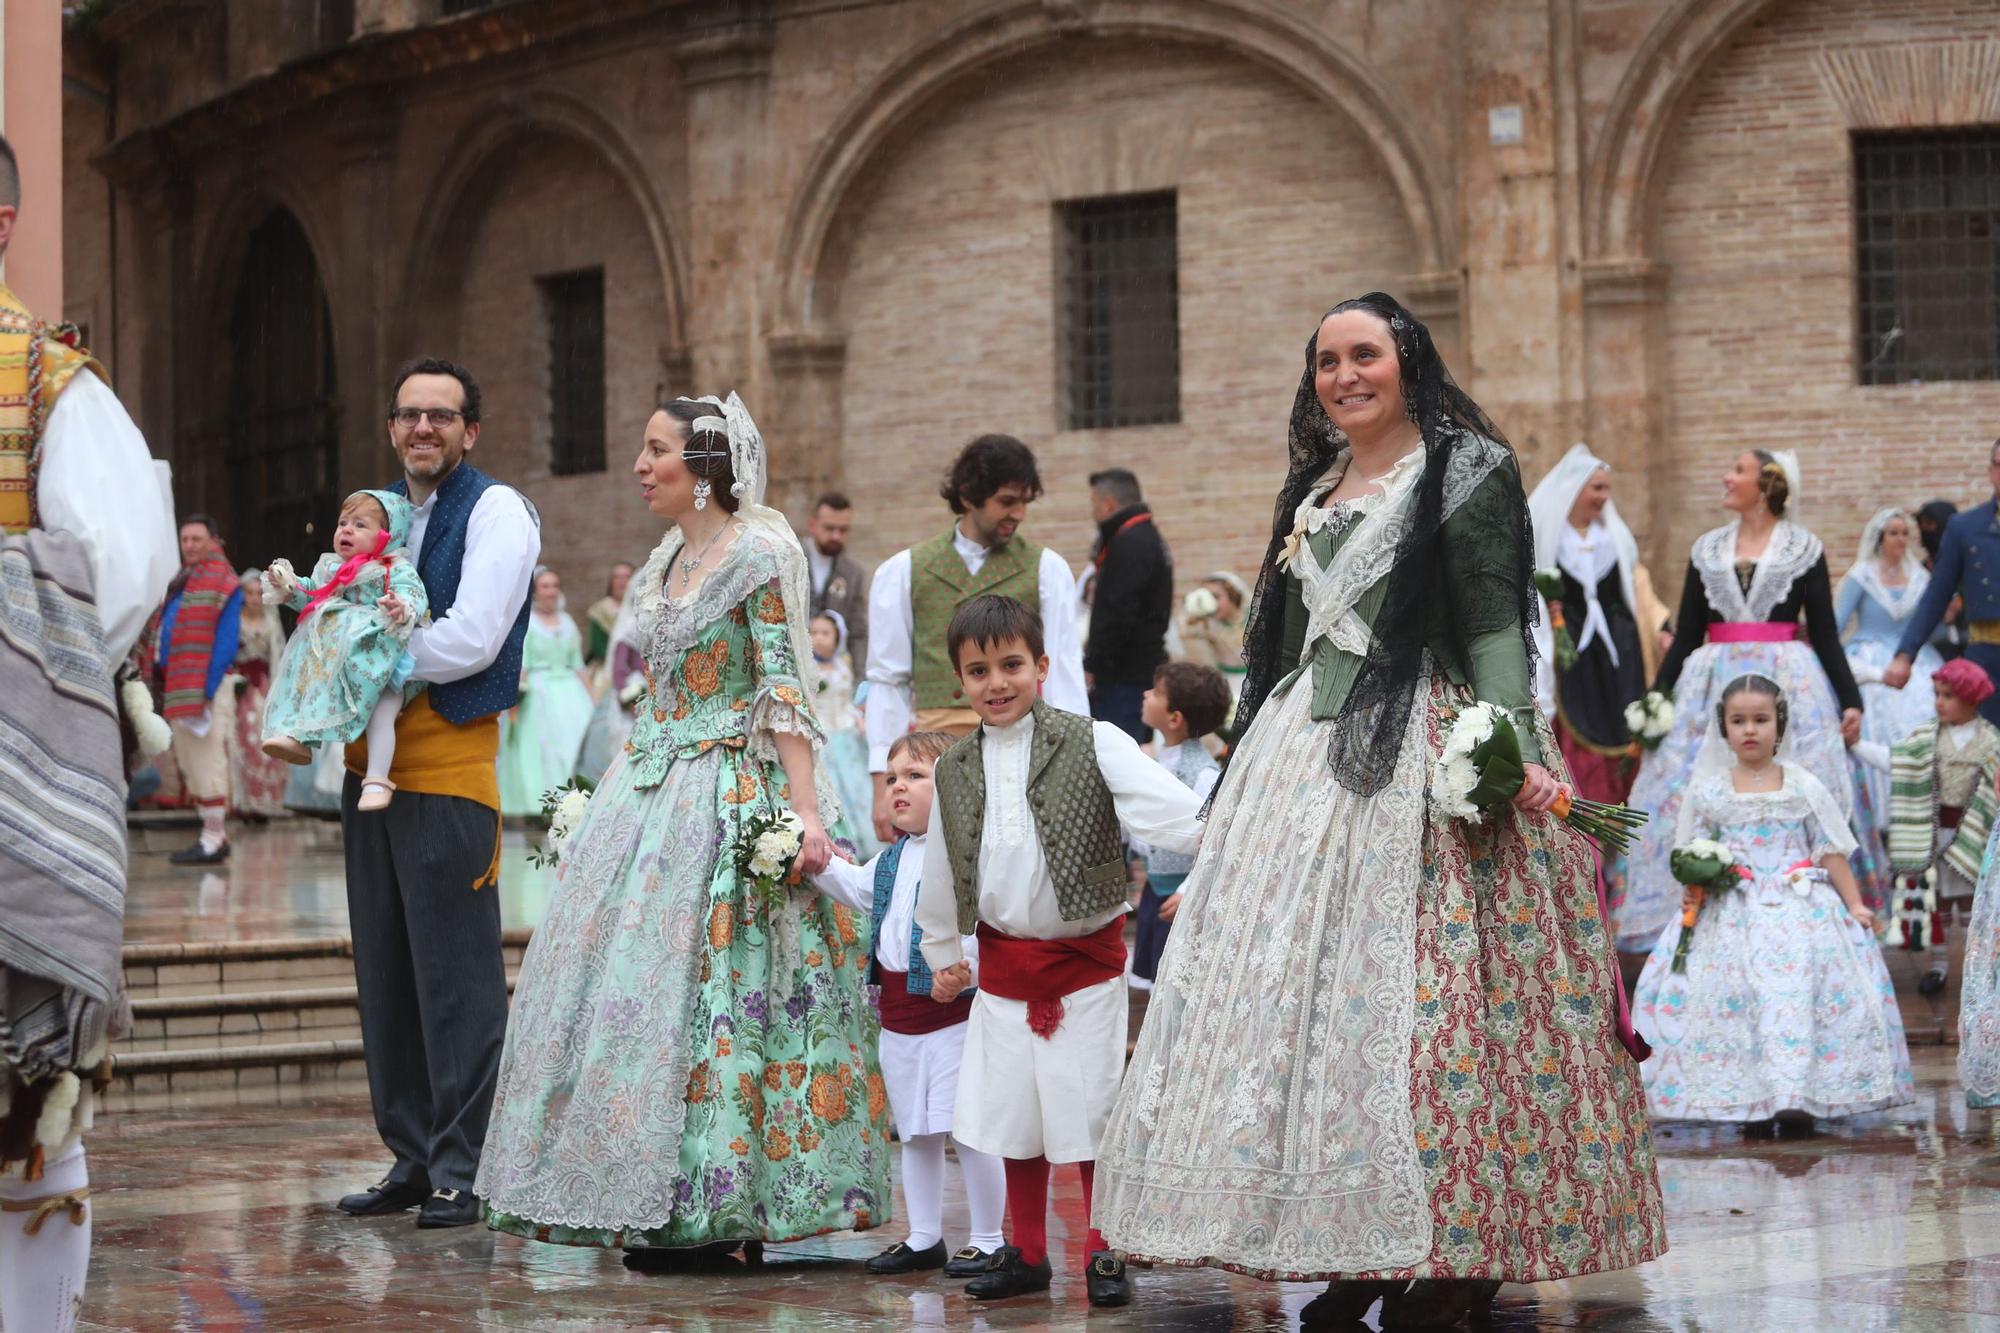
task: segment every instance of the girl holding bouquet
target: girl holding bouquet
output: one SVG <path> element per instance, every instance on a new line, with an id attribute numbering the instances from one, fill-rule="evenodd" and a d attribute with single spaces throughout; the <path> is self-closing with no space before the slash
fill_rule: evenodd
<path id="1" fill-rule="evenodd" d="M 546 1242 L 627 1248 L 631 1266 L 647 1270 L 836 1230 L 869 1228 L 889 1219 L 887 1099 L 875 1059 L 877 1022 L 866 998 L 867 923 L 797 880 L 826 868 L 840 814 L 822 773 L 805 556 L 782 515 L 764 505 L 764 444 L 740 401 L 674 400 L 651 416 L 634 470 L 649 510 L 674 525 L 632 585 L 650 682 L 635 728 L 562 845 L 554 896 L 522 964 L 476 1189 L 494 1229 Z M 782 828 L 789 865 L 768 864 L 759 837 Z"/>
<path id="2" fill-rule="evenodd" d="M 1649 1110 L 1660 1119 L 1750 1123 L 1859 1115 L 1915 1100 L 1908 1053 L 1894 991 L 1848 859 L 1856 843 L 1837 800 L 1822 782 L 1780 750 L 1791 722 L 1787 700 L 1774 680 L 1753 673 L 1729 681 L 1721 691 L 1697 772 L 1681 806 L 1673 845 L 1686 850 L 1699 839 L 1721 844 L 1747 877 L 1730 876 L 1731 886 L 1684 890 L 1691 926 L 1678 919 L 1661 931 L 1634 992 L 1635 1024 L 1654 1049 L 1644 1069 Z"/>
<path id="3" fill-rule="evenodd" d="M 1846 746 L 1859 738 L 1863 704 L 1839 639 L 1826 560 L 1820 538 L 1785 516 L 1798 491 L 1797 463 L 1791 455 L 1748 450 L 1736 458 L 1723 480 L 1723 503 L 1733 519 L 1696 540 L 1691 553 L 1673 642 L 1651 687 L 1673 695 L 1675 724 L 1664 742 L 1642 759 L 1629 803 L 1654 815 L 1625 864 L 1621 895 L 1611 897 L 1611 915 L 1619 949 L 1643 953 L 1677 914 L 1682 894 L 1669 865 L 1681 802 L 1723 684 L 1749 672 L 1777 681 L 1789 703 L 1792 747 L 1799 763 L 1825 780 L 1845 823 L 1854 805 Z M 1871 891 L 1879 858 L 1863 858 Z"/>
<path id="4" fill-rule="evenodd" d="M 1350 1325 L 1383 1299 L 1385 1327 L 1447 1327 L 1486 1310 L 1502 1281 L 1530 1282 L 1639 1265 L 1666 1248 L 1639 1071 L 1616 1036 L 1616 967 L 1597 907 L 1587 840 L 1550 813 L 1562 795 L 1563 762 L 1533 701 L 1531 539 L 1516 458 L 1493 424 L 1451 379 L 1425 326 L 1389 295 L 1374 293 L 1335 307 L 1310 339 L 1288 431 L 1290 460 L 1246 638 L 1247 676 L 1238 715 L 1241 738 L 1219 785 L 1127 1076 L 1098 1153 L 1094 1219 L 1112 1246 L 1154 1263 L 1215 1266 L 1269 1280 L 1330 1282 L 1304 1314 L 1308 1324 Z M 1476 700 L 1497 706 L 1519 734 L 1519 770 L 1511 800 L 1472 822 L 1433 810 L 1430 775 L 1456 719 Z"/>

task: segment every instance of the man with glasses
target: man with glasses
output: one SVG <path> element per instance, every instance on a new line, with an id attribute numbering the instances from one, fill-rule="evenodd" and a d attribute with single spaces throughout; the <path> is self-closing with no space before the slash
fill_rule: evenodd
<path id="1" fill-rule="evenodd" d="M 367 813 L 356 808 L 367 757 L 365 739 L 349 746 L 342 812 L 350 918 L 365 1059 L 377 1129 L 396 1159 L 383 1180 L 338 1202 L 352 1216 L 381 1215 L 421 1205 L 418 1227 L 462 1227 L 481 1218 L 472 1189 L 494 1093 L 507 1012 L 498 881 L 500 818 L 497 776 L 498 714 L 516 704 L 532 574 L 540 552 L 539 518 L 524 497 L 466 462 L 480 437 L 480 393 L 471 372 L 446 360 L 423 358 L 400 369 L 388 406 L 388 435 L 405 475 L 392 488 L 417 506 L 408 541 L 429 599 L 431 620 L 411 636 L 412 680 L 426 685 L 398 717 L 390 806 Z"/>

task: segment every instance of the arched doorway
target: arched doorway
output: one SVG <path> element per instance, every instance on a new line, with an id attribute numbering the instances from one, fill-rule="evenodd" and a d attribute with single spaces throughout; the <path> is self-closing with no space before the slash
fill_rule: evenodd
<path id="1" fill-rule="evenodd" d="M 232 558 L 240 565 L 287 557 L 302 574 L 330 543 L 338 479 L 334 354 L 329 307 L 308 240 L 294 216 L 277 208 L 254 229 L 247 243 L 230 324 L 232 357 L 226 432 L 230 506 L 226 530 Z"/>

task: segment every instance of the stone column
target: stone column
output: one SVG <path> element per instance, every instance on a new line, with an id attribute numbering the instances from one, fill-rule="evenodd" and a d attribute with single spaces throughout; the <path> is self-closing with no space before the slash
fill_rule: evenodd
<path id="1" fill-rule="evenodd" d="M 1613 465 L 1615 473 L 1626 480 L 1618 487 L 1617 500 L 1621 515 L 1645 543 L 1640 554 L 1653 570 L 1667 575 L 1654 586 L 1669 598 L 1681 558 L 1660 548 L 1668 524 L 1664 498 L 1672 492 L 1665 443 L 1665 306 L 1668 266 L 1645 259 L 1599 259 L 1581 265 L 1587 336 L 1588 439 L 1594 451 Z"/>
<path id="2" fill-rule="evenodd" d="M 332 489 L 341 495 L 352 487 L 377 485 L 393 472 L 393 458 L 387 445 L 384 412 L 394 354 L 389 344 L 399 303 L 415 296 L 398 290 L 403 271 L 401 256 L 390 256 L 392 171 L 400 142 L 401 116 L 394 107 L 380 105 L 338 116 L 327 210 L 329 247 L 320 276 L 327 295 L 334 340 L 339 470 Z"/>
<path id="3" fill-rule="evenodd" d="M 1465 62 L 1460 139 L 1460 212 L 1465 273 L 1465 364 L 1454 369 L 1524 457 L 1529 483 L 1583 431 L 1581 289 L 1576 250 L 1580 213 L 1573 0 L 1483 0 L 1467 6 L 1460 40 Z"/>

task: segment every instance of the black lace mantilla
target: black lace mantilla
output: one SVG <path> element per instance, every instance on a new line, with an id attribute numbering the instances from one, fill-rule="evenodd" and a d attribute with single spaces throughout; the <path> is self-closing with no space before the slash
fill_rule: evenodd
<path id="1" fill-rule="evenodd" d="M 1536 610 L 1532 577 L 1532 533 L 1517 462 L 1499 429 L 1449 375 L 1427 327 L 1391 296 L 1375 291 L 1328 311 L 1367 310 L 1389 325 L 1398 351 L 1406 409 L 1422 434 L 1425 461 L 1362 666 L 1334 727 L 1328 758 L 1336 780 L 1356 794 L 1373 795 L 1391 779 L 1424 670 L 1424 649 L 1442 608 L 1451 607 L 1451 629 L 1462 638 L 1518 624 L 1531 663 Z M 1309 342 L 1288 428 L 1289 470 L 1276 502 L 1271 539 L 1262 564 L 1244 642 L 1247 671 L 1237 715 L 1238 736 L 1243 735 L 1283 673 L 1282 644 L 1286 573 L 1276 565 L 1298 507 L 1347 445 L 1315 393 L 1317 326 Z M 1509 481 L 1452 495 L 1451 503 L 1465 502 L 1455 515 L 1447 501 L 1448 479 L 1496 447 L 1507 455 L 1497 468 Z M 1448 588 L 1441 530 L 1448 515 L 1463 538 L 1450 555 L 1452 586 Z"/>

